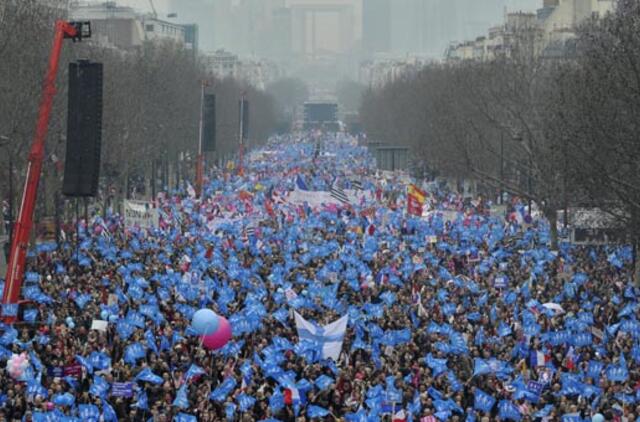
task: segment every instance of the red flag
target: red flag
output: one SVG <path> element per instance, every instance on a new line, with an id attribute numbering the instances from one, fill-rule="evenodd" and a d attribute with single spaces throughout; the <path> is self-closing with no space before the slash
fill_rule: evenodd
<path id="1" fill-rule="evenodd" d="M 273 218 L 275 217 L 275 213 L 273 208 L 273 204 L 271 200 L 267 198 L 265 200 L 264 206 L 266 211 L 269 216 Z"/>
<path id="2" fill-rule="evenodd" d="M 423 212 L 422 204 L 414 197 L 412 196 L 408 196 L 407 199 L 407 212 L 412 215 L 421 216 Z"/>

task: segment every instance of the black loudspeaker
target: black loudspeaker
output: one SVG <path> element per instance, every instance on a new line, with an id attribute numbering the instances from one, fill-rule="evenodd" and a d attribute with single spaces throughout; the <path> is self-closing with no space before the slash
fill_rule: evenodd
<path id="1" fill-rule="evenodd" d="M 203 120 L 203 151 L 208 152 L 215 151 L 216 147 L 216 99 L 215 95 L 205 95 L 204 99 Z"/>
<path id="2" fill-rule="evenodd" d="M 98 189 L 101 149 L 102 123 L 103 65 L 82 60 L 69 65 L 68 111 L 67 130 L 67 140 L 64 179 L 62 191 L 64 195 L 74 197 L 86 197 L 95 196 Z"/>
<path id="3" fill-rule="evenodd" d="M 244 99 L 239 102 L 240 116 L 241 116 L 242 132 L 242 139 L 247 141 L 249 132 L 249 104 L 248 100 Z"/>

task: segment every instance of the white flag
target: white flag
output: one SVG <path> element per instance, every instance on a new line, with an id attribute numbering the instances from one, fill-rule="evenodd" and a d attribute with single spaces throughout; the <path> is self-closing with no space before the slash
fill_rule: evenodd
<path id="1" fill-rule="evenodd" d="M 300 340 L 308 340 L 318 343 L 322 348 L 322 359 L 326 359 L 331 358 L 337 362 L 340 355 L 347 326 L 348 319 L 348 315 L 343 316 L 338 320 L 323 327 L 319 327 L 306 320 L 298 313 L 294 311 L 296 326 Z"/>

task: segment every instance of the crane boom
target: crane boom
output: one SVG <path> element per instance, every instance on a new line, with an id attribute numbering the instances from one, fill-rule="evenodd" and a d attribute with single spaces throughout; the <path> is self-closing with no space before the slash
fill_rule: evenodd
<path id="1" fill-rule="evenodd" d="M 152 12 L 154 18 L 157 18 L 157 12 L 154 5 L 153 0 L 149 0 L 149 2 Z"/>

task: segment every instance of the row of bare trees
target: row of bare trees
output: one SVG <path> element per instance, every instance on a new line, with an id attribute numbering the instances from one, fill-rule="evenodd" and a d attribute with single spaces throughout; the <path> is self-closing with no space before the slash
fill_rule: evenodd
<path id="1" fill-rule="evenodd" d="M 509 55 L 485 62 L 471 61 L 427 67 L 417 75 L 399 80 L 364 95 L 361 110 L 361 119 L 370 138 L 410 146 L 434 174 L 478 179 L 495 192 L 502 190 L 536 202 L 555 229 L 557 211 L 567 205 L 590 204 L 616 214 L 626 225 L 630 240 L 634 245 L 640 242 L 640 82 L 640 4 L 635 0 L 619 0 L 617 11 L 600 19 L 587 22 L 580 30 L 574 46 L 561 58 L 530 54 L 530 48 L 514 48 Z M 554 230 L 552 234 L 554 247 L 558 237 Z"/>
<path id="2" fill-rule="evenodd" d="M 271 96 L 242 82 L 231 79 L 217 80 L 210 76 L 194 52 L 174 43 L 149 42 L 134 50 L 124 51 L 103 46 L 88 40 L 81 43 L 65 43 L 57 85 L 58 89 L 47 142 L 47 156 L 64 157 L 67 98 L 67 63 L 81 58 L 102 62 L 104 66 L 104 95 L 102 153 L 102 189 L 106 194 L 109 186 L 117 187 L 115 196 L 119 198 L 130 194 L 135 189 L 149 197 L 151 179 L 154 187 L 175 187 L 179 180 L 192 172 L 199 136 L 200 96 L 202 79 L 210 81 L 208 91 L 216 94 L 217 128 L 216 153 L 209 158 L 215 159 L 232 155 L 238 147 L 238 100 L 244 92 L 250 104 L 250 144 L 264 141 L 272 132 L 277 121 L 276 110 Z M 64 18 L 67 2 L 62 0 L 7 0 L 0 3 L 0 194 L 6 199 L 9 189 L 7 176 L 11 162 L 15 183 L 13 200 L 15 205 L 24 178 L 27 154 L 33 135 L 42 83 L 51 46 L 55 19 Z M 51 214 L 54 194 L 59 188 L 60 179 L 51 161 L 45 167 L 41 194 L 48 200 L 39 202 L 41 214 Z"/>

